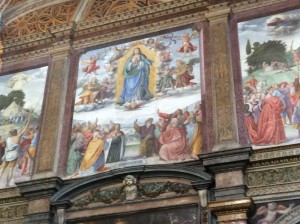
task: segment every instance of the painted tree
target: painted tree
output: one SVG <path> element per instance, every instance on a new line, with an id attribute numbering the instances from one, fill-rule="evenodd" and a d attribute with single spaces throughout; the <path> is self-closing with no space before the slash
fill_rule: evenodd
<path id="1" fill-rule="evenodd" d="M 8 107 L 9 105 L 10 104 L 8 99 L 7 96 L 3 95 L 0 95 L 0 111 Z"/>
<path id="2" fill-rule="evenodd" d="M 252 53 L 252 50 L 249 38 L 247 41 L 246 50 L 246 54 L 249 55 Z"/>
<path id="3" fill-rule="evenodd" d="M 265 63 L 270 65 L 272 61 L 282 62 L 286 63 L 287 62 L 286 57 L 286 44 L 284 43 L 280 40 L 271 40 L 261 44 L 257 42 L 254 43 L 253 52 L 247 57 L 247 61 L 248 65 L 254 69 L 254 71 L 262 68 L 262 64 Z"/>
<path id="4" fill-rule="evenodd" d="M 12 91 L 8 94 L 7 99 L 8 97 L 9 104 L 14 101 L 17 102 L 15 103 L 22 107 L 24 106 L 25 102 L 24 100 L 25 96 L 24 92 L 20 90 L 15 90 L 13 91 Z"/>

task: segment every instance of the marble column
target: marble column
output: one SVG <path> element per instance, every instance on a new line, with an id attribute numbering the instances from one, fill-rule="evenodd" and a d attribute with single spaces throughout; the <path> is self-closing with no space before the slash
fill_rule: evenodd
<path id="1" fill-rule="evenodd" d="M 214 135 L 214 142 L 213 151 L 218 151 L 240 147 L 238 133 L 234 90 L 233 79 L 232 64 L 231 53 L 228 18 L 230 11 L 230 7 L 225 3 L 216 5 L 208 6 L 208 12 L 204 13 L 209 22 L 210 52 L 209 56 L 211 60 L 211 68 L 210 73 L 212 81 L 213 121 Z"/>

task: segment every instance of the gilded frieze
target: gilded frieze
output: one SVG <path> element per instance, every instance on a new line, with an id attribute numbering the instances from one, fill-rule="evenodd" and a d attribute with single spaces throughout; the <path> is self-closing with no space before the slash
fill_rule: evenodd
<path id="1" fill-rule="evenodd" d="M 246 175 L 247 184 L 249 187 L 268 186 L 286 183 L 299 182 L 300 180 L 300 166 L 296 165 L 290 167 L 276 168 L 268 169 L 259 171 L 251 172 L 247 172 Z"/>

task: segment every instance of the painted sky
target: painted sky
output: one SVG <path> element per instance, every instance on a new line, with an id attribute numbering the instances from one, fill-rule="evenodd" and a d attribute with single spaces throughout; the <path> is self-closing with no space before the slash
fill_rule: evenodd
<path id="1" fill-rule="evenodd" d="M 294 27 L 290 27 L 290 32 L 283 30 L 274 31 L 274 26 L 268 26 L 267 24 L 276 20 L 277 17 L 283 20 L 291 20 L 300 21 L 300 9 L 291 11 L 270 16 L 239 23 L 238 25 L 240 54 L 241 59 L 242 75 L 243 77 L 247 76 L 247 71 L 248 66 L 246 62 L 246 48 L 247 40 L 249 39 L 252 45 L 255 42 L 259 42 L 261 43 L 266 42 L 269 40 L 282 40 L 287 44 L 287 48 L 290 49 L 293 40 L 294 41 L 293 46 L 294 49 L 300 47 L 300 23 Z"/>
<path id="2" fill-rule="evenodd" d="M 154 117 L 157 121 L 157 109 L 159 109 L 163 112 L 170 113 L 174 112 L 176 109 L 181 108 L 189 107 L 189 110 L 193 110 L 195 102 L 201 101 L 201 97 L 199 85 L 194 88 L 187 90 L 179 89 L 172 94 L 160 99 L 153 100 L 138 110 L 128 111 L 121 110 L 114 104 L 98 110 L 93 110 L 86 112 L 74 113 L 73 117 L 75 121 L 87 121 L 93 119 L 98 118 L 99 123 L 106 123 L 111 120 L 115 122 L 122 123 L 122 126 L 132 126 L 134 120 L 138 117 L 140 122 L 142 122 L 150 117 Z M 105 78 L 109 77 L 110 73 L 106 72 L 105 67 L 109 65 L 109 59 L 113 56 L 113 52 L 110 47 L 89 51 L 81 56 L 80 61 L 88 60 L 92 56 L 97 54 L 101 55 L 101 59 L 96 62 L 101 67 L 96 72 L 100 75 L 96 77 L 100 82 Z M 169 67 L 175 67 L 175 60 L 183 60 L 187 62 L 191 59 L 190 57 L 183 58 L 181 53 L 177 52 L 177 50 L 182 44 L 181 36 L 187 32 L 191 33 L 193 29 L 186 29 L 180 31 L 172 32 L 172 37 L 173 41 L 169 39 L 165 39 L 161 41 L 165 46 L 169 46 L 169 50 L 171 50 L 171 54 L 172 60 Z M 200 84 L 200 64 L 198 63 L 193 66 L 193 74 L 195 77 L 192 82 Z M 80 63 L 78 71 L 78 83 L 84 78 L 84 72 L 82 72 L 82 68 L 86 67 L 86 64 Z M 191 40 L 190 42 L 199 49 L 199 37 Z M 115 47 L 121 48 L 125 46 L 129 48 L 132 42 L 116 45 Z M 76 92 L 76 97 L 75 102 L 77 102 L 82 91 L 79 87 Z M 199 57 L 199 50 L 193 52 L 193 57 Z M 144 39 L 140 41 L 147 41 L 148 37 Z M 159 38 L 155 36 L 149 38 Z"/>
<path id="3" fill-rule="evenodd" d="M 13 90 L 7 86 L 7 83 L 11 77 L 16 76 L 14 75 L 22 74 L 30 77 L 30 81 L 26 84 L 24 85 L 22 90 L 24 91 L 25 95 L 25 103 L 24 108 L 32 108 L 36 111 L 34 112 L 40 113 L 40 112 L 42 105 L 45 87 L 47 71 L 48 67 L 43 67 L 39 68 L 30 70 L 3 76 L 0 76 L 0 94 L 6 95 Z"/>

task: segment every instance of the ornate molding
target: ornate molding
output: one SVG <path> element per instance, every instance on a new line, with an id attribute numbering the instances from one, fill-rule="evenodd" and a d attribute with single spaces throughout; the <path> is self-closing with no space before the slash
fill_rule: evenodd
<path id="1" fill-rule="evenodd" d="M 10 206 L 0 207 L 0 222 L 4 222 L 11 223 L 11 221 L 18 219 L 22 219 L 25 214 L 26 214 L 28 209 L 28 205 L 26 204 L 21 204 L 23 205 L 18 205 Z"/>
<path id="2" fill-rule="evenodd" d="M 265 149 L 255 150 L 250 159 L 251 162 L 255 162 L 259 161 L 268 160 L 276 158 L 280 158 L 284 157 L 300 155 L 300 144 L 292 144 L 294 145 L 290 145 L 275 147 Z"/>
<path id="3" fill-rule="evenodd" d="M 206 18 L 212 22 L 215 22 L 219 20 L 223 20 L 227 18 L 231 10 L 227 2 L 223 3 L 214 5 L 211 5 L 207 7 L 209 11 L 205 13 Z"/>
<path id="4" fill-rule="evenodd" d="M 112 28 L 128 24 L 137 22 L 141 22 L 159 17 L 165 16 L 169 16 L 173 14 L 194 9 L 199 8 L 199 11 L 204 11 L 205 9 L 204 7 L 208 5 L 207 1 L 203 0 L 178 0 L 164 3 L 159 5 L 159 7 L 151 6 L 146 7 L 133 11 L 125 12 L 120 14 L 108 16 L 92 21 L 83 22 L 78 26 L 77 31 L 78 35 L 89 33 L 88 29 L 92 28 L 97 29 L 93 31 L 99 31 L 108 28 Z"/>
<path id="5" fill-rule="evenodd" d="M 3 64 L 14 64 L 18 63 L 32 59 L 39 58 L 43 57 L 48 56 L 48 49 L 39 49 L 41 50 L 30 51 L 25 53 L 13 55 L 14 56 L 3 57 L 2 60 Z"/>
<path id="6" fill-rule="evenodd" d="M 204 16 L 202 12 L 200 12 L 195 14 L 182 16 L 175 19 L 170 19 L 142 26 L 137 26 L 129 29 L 117 31 L 109 33 L 94 37 L 88 38 L 81 40 L 74 41 L 74 49 L 83 49 L 83 48 L 95 46 L 100 44 L 112 42 L 117 40 L 124 39 L 132 37 L 159 31 L 172 28 L 190 24 L 195 23 L 200 21 L 204 21 Z"/>
<path id="7" fill-rule="evenodd" d="M 208 207 L 214 212 L 223 212 L 227 213 L 229 211 L 233 209 L 238 209 L 249 208 L 252 204 L 252 200 L 249 198 L 241 198 L 243 199 L 232 200 L 222 201 L 218 201 L 210 202 Z"/>
<path id="8" fill-rule="evenodd" d="M 21 37 L 10 39 L 5 39 L 3 42 L 3 49 L 5 53 L 15 51 L 33 47 L 41 45 L 48 44 L 52 42 L 52 35 L 48 33 L 39 33 L 35 34 L 32 34 L 25 37 Z"/>
<path id="9" fill-rule="evenodd" d="M 294 164 L 292 165 L 288 167 L 274 168 L 270 168 L 262 170 L 256 171 L 247 171 L 246 174 L 246 180 L 248 187 L 268 186 L 281 184 L 286 183 L 300 182 L 300 165 Z"/>
<path id="10" fill-rule="evenodd" d="M 136 185 L 137 189 L 137 200 L 143 198 L 155 198 L 161 195 L 161 194 L 168 193 L 172 192 L 176 194 L 187 194 L 192 188 L 193 186 L 180 183 L 166 182 L 161 182 L 159 183 L 145 183 Z M 90 194 L 81 198 L 77 199 L 73 202 L 73 207 L 81 207 L 86 206 L 92 203 L 96 203 L 101 202 L 105 204 L 119 203 L 126 200 L 126 194 L 124 191 L 127 186 L 123 186 L 119 188 L 108 189 L 108 190 L 101 191 L 101 189 L 92 190 Z"/>
<path id="11" fill-rule="evenodd" d="M 95 0 L 88 15 L 86 16 L 85 21 L 89 21 L 97 19 L 108 16 L 113 15 L 129 12 L 129 13 L 133 11 L 138 10 L 145 7 L 165 2 L 169 2 L 173 0 L 150 0 L 146 1 L 142 0 L 138 0 L 118 1 L 111 1 L 99 0 Z"/>
<path id="12" fill-rule="evenodd" d="M 218 201 L 209 203 L 209 208 L 217 217 L 218 222 L 228 221 L 233 220 L 247 219 L 247 214 L 252 210 L 253 204 L 252 200 L 249 198 L 241 198 L 243 199 L 224 201 Z"/>
<path id="13" fill-rule="evenodd" d="M 2 34 L 5 39 L 15 38 L 18 37 L 22 37 L 30 34 L 42 32 L 46 32 L 49 27 L 65 23 L 69 23 L 72 19 L 78 4 L 80 0 L 72 0 L 67 2 L 36 10 L 18 18 L 6 26 L 3 31 Z"/>
<path id="14" fill-rule="evenodd" d="M 234 13 L 236 13 L 246 11 L 260 7 L 262 7 L 270 5 L 275 3 L 286 2 L 286 0 L 247 0 L 249 1 L 244 1 L 234 4 L 231 6 L 233 14 Z"/>
<path id="15" fill-rule="evenodd" d="M 274 194 L 291 192 L 295 192 L 299 191 L 300 187 L 300 183 L 292 183 L 288 184 L 281 184 L 270 187 L 271 186 L 257 187 L 249 188 L 247 192 L 247 196 L 252 196 L 250 197 L 259 196 Z"/>

